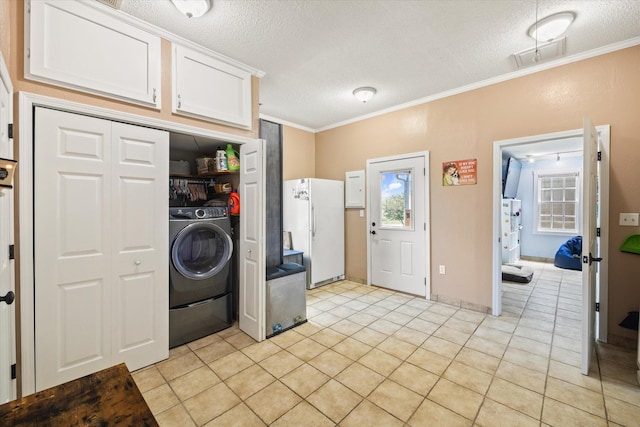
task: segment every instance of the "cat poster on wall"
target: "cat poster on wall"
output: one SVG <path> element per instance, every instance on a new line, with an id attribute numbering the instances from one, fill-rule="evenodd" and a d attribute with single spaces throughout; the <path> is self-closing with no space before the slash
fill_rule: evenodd
<path id="1" fill-rule="evenodd" d="M 477 159 L 468 159 L 466 160 L 460 160 L 443 162 L 442 166 L 443 176 L 443 186 L 473 185 L 477 183 Z"/>

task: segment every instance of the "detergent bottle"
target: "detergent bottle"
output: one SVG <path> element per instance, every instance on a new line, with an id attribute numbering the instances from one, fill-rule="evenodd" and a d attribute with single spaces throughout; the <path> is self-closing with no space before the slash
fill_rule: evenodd
<path id="1" fill-rule="evenodd" d="M 238 152 L 234 150 L 231 144 L 228 144 L 226 149 L 226 153 L 228 170 L 231 171 L 237 171 L 240 169 L 240 165 L 239 156 Z"/>
<path id="2" fill-rule="evenodd" d="M 236 215 L 240 213 L 240 199 L 239 195 L 235 189 L 234 189 L 232 193 L 230 194 L 228 204 L 229 209 L 229 213 L 232 214 Z"/>

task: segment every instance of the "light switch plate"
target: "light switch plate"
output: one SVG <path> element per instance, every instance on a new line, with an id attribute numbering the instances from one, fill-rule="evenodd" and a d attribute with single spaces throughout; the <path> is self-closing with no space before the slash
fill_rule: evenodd
<path id="1" fill-rule="evenodd" d="M 639 213 L 620 213 L 619 216 L 619 225 L 624 226 L 638 226 L 639 224 Z"/>

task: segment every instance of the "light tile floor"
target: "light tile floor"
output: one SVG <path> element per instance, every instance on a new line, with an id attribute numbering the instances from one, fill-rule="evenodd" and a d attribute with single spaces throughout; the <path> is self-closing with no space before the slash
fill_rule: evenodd
<path id="1" fill-rule="evenodd" d="M 640 389 L 636 382 L 635 351 L 599 343 L 590 376 L 580 374 L 580 272 L 558 269 L 549 264 L 523 262 L 536 270 L 531 284 L 503 283 L 503 316 L 497 317 L 347 281 L 338 282 L 308 292 L 308 322 L 266 341 L 256 343 L 236 326 L 172 350 L 169 359 L 133 373 L 134 379 L 161 426 L 466 426 L 636 426 L 640 425 Z"/>

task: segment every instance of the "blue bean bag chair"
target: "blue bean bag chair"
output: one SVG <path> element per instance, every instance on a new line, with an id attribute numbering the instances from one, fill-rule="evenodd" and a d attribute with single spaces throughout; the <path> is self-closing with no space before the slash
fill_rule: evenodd
<path id="1" fill-rule="evenodd" d="M 561 268 L 575 270 L 582 270 L 581 254 L 582 252 L 582 236 L 577 236 L 570 239 L 560 246 L 555 256 L 554 263 L 555 266 Z"/>

